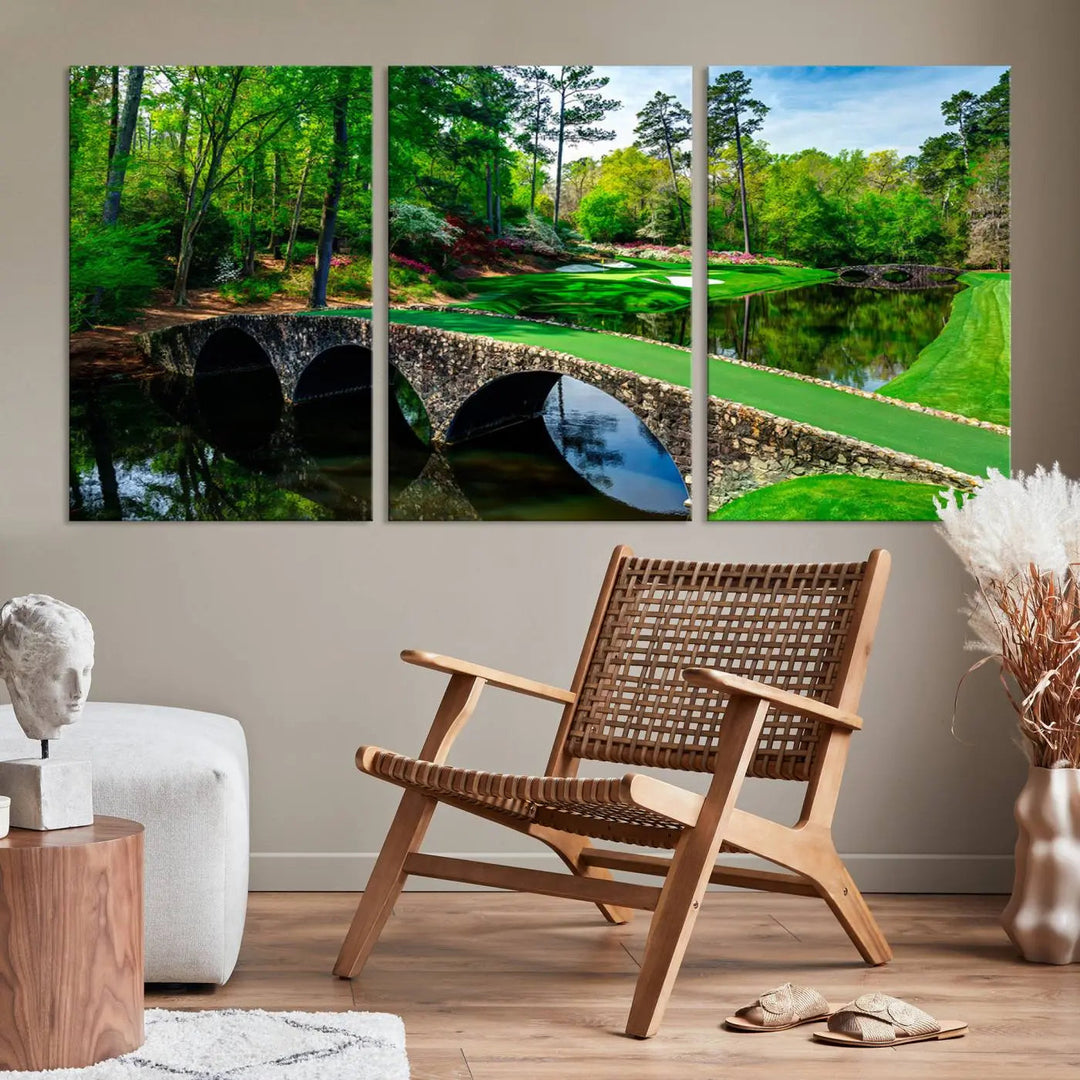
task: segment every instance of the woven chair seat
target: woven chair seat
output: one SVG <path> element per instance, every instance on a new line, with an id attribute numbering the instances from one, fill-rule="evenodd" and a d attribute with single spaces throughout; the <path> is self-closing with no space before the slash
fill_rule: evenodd
<path id="1" fill-rule="evenodd" d="M 493 773 L 440 765 L 373 747 L 362 747 L 356 758 L 362 772 L 428 795 L 450 805 L 496 819 L 521 830 L 533 823 L 590 837 L 660 848 L 675 848 L 684 825 L 662 814 L 637 805 L 628 798 L 627 786 L 622 778 L 573 778 Z"/>

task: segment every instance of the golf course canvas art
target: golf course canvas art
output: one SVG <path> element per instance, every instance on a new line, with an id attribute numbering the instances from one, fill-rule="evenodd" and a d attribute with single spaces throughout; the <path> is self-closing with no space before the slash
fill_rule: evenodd
<path id="1" fill-rule="evenodd" d="M 389 512 L 391 520 L 688 520 L 691 429 L 690 286 L 691 69 L 678 67 L 391 67 L 389 74 Z"/>
<path id="2" fill-rule="evenodd" d="M 371 304 L 371 68 L 239 66 L 86 66 L 70 68 L 70 435 L 69 512 L 71 520 L 370 520 L 371 512 L 371 317 L 312 318 L 330 306 L 349 309 Z"/>
<path id="3" fill-rule="evenodd" d="M 712 519 L 933 519 L 935 493 L 947 487 L 969 490 L 992 468 L 1008 472 L 1010 457 L 1009 69 L 1001 67 L 713 67 L 708 78 L 708 373 L 709 512 Z"/>

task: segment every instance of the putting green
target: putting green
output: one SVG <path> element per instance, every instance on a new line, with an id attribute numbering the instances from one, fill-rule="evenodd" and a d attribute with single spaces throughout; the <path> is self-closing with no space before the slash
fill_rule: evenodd
<path id="1" fill-rule="evenodd" d="M 870 398 L 721 360 L 709 360 L 709 394 L 932 461 L 972 475 L 983 475 L 988 467 L 1009 470 L 1009 441 L 1005 435 Z M 422 325 L 547 348 L 684 386 L 690 387 L 691 363 L 689 353 L 662 344 L 581 329 L 456 311 L 390 310 L 391 322 Z M 310 314 L 326 316 L 351 315 L 370 317 L 371 309 L 335 309 Z"/>
<path id="2" fill-rule="evenodd" d="M 710 514 L 710 520 L 932 520 L 937 518 L 933 498 L 941 486 L 857 476 L 827 474 L 795 478 L 757 489 L 732 500 Z"/>
<path id="3" fill-rule="evenodd" d="M 565 318 L 568 311 L 579 310 L 596 315 L 671 311 L 686 308 L 690 302 L 687 290 L 664 279 L 657 280 L 656 272 L 636 268 L 629 270 L 597 270 L 589 272 L 505 275 L 471 280 L 468 284 L 472 297 L 455 306 L 489 311 L 500 314 L 526 314 L 540 318 Z M 689 266 L 674 268 L 689 274 Z"/>
<path id="4" fill-rule="evenodd" d="M 600 269 L 590 272 L 503 275 L 473 279 L 468 284 L 472 297 L 456 306 L 490 311 L 501 314 L 528 314 L 532 316 L 557 318 L 576 308 L 600 314 L 673 311 L 689 306 L 690 263 L 664 263 L 653 260 L 635 260 L 632 269 Z M 714 264 L 710 267 L 708 295 L 713 300 L 739 297 L 749 294 L 808 285 L 835 278 L 832 272 L 806 268 L 757 265 Z"/>

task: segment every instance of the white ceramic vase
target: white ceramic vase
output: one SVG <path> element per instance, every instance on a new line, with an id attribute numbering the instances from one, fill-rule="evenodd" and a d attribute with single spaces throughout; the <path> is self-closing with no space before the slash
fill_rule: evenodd
<path id="1" fill-rule="evenodd" d="M 1049 769 L 1032 766 L 1015 806 L 1018 835 L 1015 853 L 1015 876 L 1013 894 L 1001 918 L 1005 931 L 1026 960 L 1054 964 L 1080 963 L 1080 769 Z"/>

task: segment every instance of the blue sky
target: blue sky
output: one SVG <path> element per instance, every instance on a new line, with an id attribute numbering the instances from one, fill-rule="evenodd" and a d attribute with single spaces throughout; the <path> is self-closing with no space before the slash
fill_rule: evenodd
<path id="1" fill-rule="evenodd" d="M 674 95 L 688 109 L 692 107 L 692 69 L 688 66 L 622 66 L 606 67 L 596 66 L 593 75 L 610 77 L 609 83 L 601 92 L 607 97 L 621 100 L 622 107 L 609 113 L 601 126 L 615 131 L 615 138 L 609 141 L 589 144 L 585 143 L 566 148 L 565 160 L 573 160 L 586 156 L 599 158 L 613 149 L 627 147 L 635 141 L 636 114 L 658 90 Z M 550 71 L 557 72 L 558 68 L 548 67 Z"/>
<path id="2" fill-rule="evenodd" d="M 843 149 L 879 150 L 896 149 L 901 155 L 914 154 L 925 139 L 946 130 L 940 111 L 941 102 L 963 88 L 980 95 L 992 86 L 1007 68 L 998 66 L 852 67 L 813 67 L 749 66 L 740 68 L 752 82 L 752 95 L 771 108 L 756 138 L 766 141 L 774 152 L 787 153 L 814 147 L 831 154 Z M 712 67 L 709 71 L 710 84 L 718 72 L 729 71 L 732 67 Z"/>

